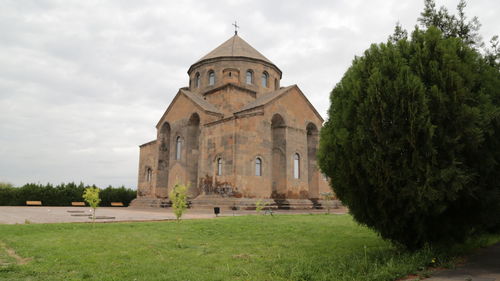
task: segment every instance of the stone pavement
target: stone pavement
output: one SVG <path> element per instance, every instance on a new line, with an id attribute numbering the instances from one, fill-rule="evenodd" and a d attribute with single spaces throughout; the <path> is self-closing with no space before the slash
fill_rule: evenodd
<path id="1" fill-rule="evenodd" d="M 500 243 L 496 244 L 496 245 L 480 250 L 476 253 L 470 256 L 465 264 L 456 268 L 442 271 L 436 273 L 430 278 L 424 281 L 500 281 Z"/>
<path id="2" fill-rule="evenodd" d="M 91 212 L 90 207 L 51 207 L 47 206 L 37 207 L 6 207 L 0 206 L 0 224 L 48 223 L 88 222 L 91 221 L 88 216 Z M 170 220 L 176 219 L 171 208 L 149 208 L 145 209 L 116 207 L 101 207 L 96 210 L 97 222 L 130 221 L 147 221 Z M 212 209 L 188 209 L 182 219 L 207 219 L 216 217 Z M 296 214 L 325 213 L 327 210 L 280 210 L 274 212 L 277 214 Z M 222 209 L 220 216 L 236 216 L 258 214 L 254 211 L 240 210 L 234 211 Z M 344 207 L 337 209 L 332 209 L 331 213 L 343 214 L 347 212 Z"/>

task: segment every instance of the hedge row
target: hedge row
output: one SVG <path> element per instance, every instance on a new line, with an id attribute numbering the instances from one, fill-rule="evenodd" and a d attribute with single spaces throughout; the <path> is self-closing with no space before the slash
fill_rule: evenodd
<path id="1" fill-rule="evenodd" d="M 72 183 L 62 184 L 54 186 L 50 184 L 45 185 L 30 183 L 20 187 L 14 187 L 9 184 L 4 184 L 0 183 L 0 206 L 22 206 L 26 205 L 26 201 L 42 201 L 43 206 L 70 206 L 72 202 L 80 202 L 84 201 L 82 197 L 85 188 L 91 187 L 82 183 L 78 184 Z M 104 189 L 101 189 L 100 194 L 101 201 L 100 206 L 110 206 L 111 202 L 122 202 L 126 207 L 136 196 L 136 191 L 122 186 L 117 188 L 116 188 L 110 186 Z"/>

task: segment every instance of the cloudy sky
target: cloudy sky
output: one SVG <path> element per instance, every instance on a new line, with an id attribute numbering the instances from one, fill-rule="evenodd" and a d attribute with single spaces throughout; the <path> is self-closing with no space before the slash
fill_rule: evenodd
<path id="1" fill-rule="evenodd" d="M 384 41 L 392 32 L 395 22 L 400 21 L 405 28 L 412 29 L 423 6 L 423 1 L 380 0 L 270 1 L 266 0 L 214 1 L 85 1 L 1 0 L 0 19 L 0 181 L 21 185 L 28 182 L 55 183 L 74 181 L 102 186 L 119 185 L 136 188 L 139 145 L 155 138 L 155 125 L 179 88 L 188 85 L 187 70 L 191 64 L 233 35 L 231 23 L 236 20 L 240 26 L 239 35 L 277 65 L 283 72 L 282 85 L 298 84 L 324 118 L 329 104 L 328 94 L 340 79 L 355 55 L 360 55 L 371 43 Z M 495 34 L 500 33 L 500 1 L 488 0 L 469 0 L 466 14 L 478 16 L 482 24 L 481 32 L 486 42 Z M 444 5 L 454 11 L 458 0 L 436 0 L 438 6 Z"/>

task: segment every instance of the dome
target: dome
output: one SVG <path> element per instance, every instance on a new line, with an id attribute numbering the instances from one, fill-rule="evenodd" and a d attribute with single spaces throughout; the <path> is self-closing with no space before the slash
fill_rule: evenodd
<path id="1" fill-rule="evenodd" d="M 278 67 L 244 40 L 236 34 L 204 56 L 192 65 L 188 71 L 189 73 L 197 66 L 206 62 L 212 61 L 219 58 L 228 58 L 232 59 L 239 58 L 245 58 L 259 61 L 270 66 L 276 68 L 281 75 L 281 72 Z"/>

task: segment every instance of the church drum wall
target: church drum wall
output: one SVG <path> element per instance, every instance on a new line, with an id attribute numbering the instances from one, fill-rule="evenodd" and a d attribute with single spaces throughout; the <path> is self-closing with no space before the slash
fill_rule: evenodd
<path id="1" fill-rule="evenodd" d="M 239 86 L 255 91 L 259 94 L 263 94 L 274 91 L 276 89 L 280 87 L 274 83 L 278 83 L 281 79 L 280 74 L 271 66 L 249 59 L 239 58 L 237 59 L 223 59 L 213 62 L 207 62 L 193 69 L 190 75 L 190 90 L 196 93 L 209 91 L 210 90 L 222 86 L 224 83 L 224 75 L 223 71 L 226 69 L 235 69 L 239 70 Z M 261 83 L 261 74 L 265 71 L 269 74 L 268 83 L 268 87 L 264 88 Z M 250 69 L 253 71 L 253 84 L 246 84 L 246 71 Z M 208 74 L 212 69 L 215 73 L 215 85 L 209 85 Z M 195 75 L 199 71 L 201 79 L 201 84 L 199 88 L 195 88 Z"/>

